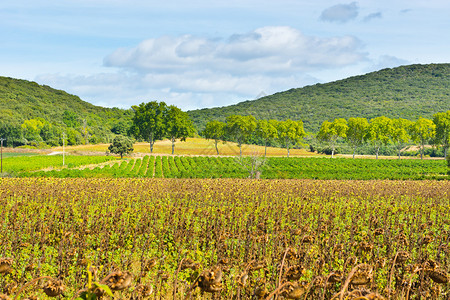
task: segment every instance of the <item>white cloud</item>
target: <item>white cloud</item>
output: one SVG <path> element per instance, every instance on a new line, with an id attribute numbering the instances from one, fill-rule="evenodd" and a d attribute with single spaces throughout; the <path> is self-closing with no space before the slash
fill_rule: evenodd
<path id="1" fill-rule="evenodd" d="M 104 59 L 104 66 L 117 69 L 117 73 L 103 73 L 89 76 L 55 75 L 41 76 L 36 80 L 81 96 L 85 100 L 97 105 L 108 106 L 116 106 L 126 108 L 138 103 L 153 100 L 165 101 L 176 105 L 185 110 L 204 107 L 221 106 L 255 98 L 262 90 L 270 94 L 292 88 L 315 83 L 319 80 L 307 74 L 319 70 L 330 70 L 356 64 L 366 59 L 367 54 L 362 52 L 362 43 L 352 36 L 332 37 L 307 36 L 300 31 L 291 27 L 263 27 L 244 34 L 235 34 L 225 39 L 214 39 L 190 35 L 166 36 L 144 40 L 134 48 L 126 49 L 117 49 Z M 109 99 L 106 102 L 95 99 Z"/>
<path id="2" fill-rule="evenodd" d="M 52 74 L 40 75 L 35 80 L 40 83 L 45 83 L 55 88 L 64 90 L 72 94 L 79 95 L 84 100 L 98 106 L 128 108 L 133 105 L 154 100 L 163 101 L 177 106 L 184 110 L 190 110 L 199 108 L 231 105 L 246 100 L 253 100 L 263 90 L 270 94 L 296 87 L 316 83 L 317 79 L 307 75 L 280 76 L 273 78 L 262 75 L 235 77 L 228 74 L 210 74 L 209 78 L 204 74 L 187 73 L 182 76 L 178 76 L 174 74 L 145 74 L 147 75 L 119 73 L 113 74 L 103 73 L 90 76 Z"/>
<path id="3" fill-rule="evenodd" d="M 331 22 L 344 23 L 354 19 L 358 16 L 358 6 L 356 2 L 353 2 L 349 4 L 341 4 L 335 5 L 324 10 L 319 18 L 323 21 Z"/>
<path id="4" fill-rule="evenodd" d="M 339 0 L 333 1 L 281 0 L 277 1 L 235 0 L 214 2 L 202 0 L 182 1 L 108 0 L 70 0 L 64 1 L 44 0 L 3 1 L 0 11 L 0 22 L 3 30 L 0 51 L 0 63 L 3 75 L 33 80 L 78 95 L 84 100 L 98 105 L 128 107 L 148 100 L 162 100 L 186 109 L 226 105 L 255 98 L 262 90 L 268 94 L 313 83 L 340 79 L 385 67 L 392 67 L 405 62 L 394 57 L 403 58 L 415 63 L 450 62 L 446 34 L 450 1 L 426 1 L 422 0 L 378 1 Z M 282 24 L 291 27 L 263 27 Z M 294 28 L 304 28 L 309 31 L 302 32 Z M 373 60 L 383 54 L 391 55 Z"/>
<path id="5" fill-rule="evenodd" d="M 166 36 L 158 38 L 145 40 L 133 49 L 118 49 L 104 59 L 105 66 L 122 68 L 131 71 L 147 74 L 159 74 L 163 73 L 176 74 L 183 72 L 204 72 L 209 77 L 209 73 L 224 73 L 234 75 L 243 75 L 267 73 L 281 73 L 288 74 L 321 68 L 333 68 L 355 63 L 363 59 L 365 54 L 361 52 L 362 45 L 358 39 L 350 36 L 323 38 L 304 35 L 301 31 L 290 27 L 262 27 L 246 34 L 234 35 L 227 39 L 210 39 L 188 35 L 173 37 Z"/>

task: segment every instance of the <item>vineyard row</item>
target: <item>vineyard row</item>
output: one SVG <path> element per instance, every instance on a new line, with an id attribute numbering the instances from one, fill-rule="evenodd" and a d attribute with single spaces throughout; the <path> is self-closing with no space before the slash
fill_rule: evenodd
<path id="1" fill-rule="evenodd" d="M 259 170 L 261 179 L 352 179 L 359 180 L 382 179 L 445 179 L 447 170 L 445 161 L 439 160 L 384 160 L 362 159 L 353 160 L 349 159 L 307 158 L 277 158 L 267 158 Z M 170 156 L 147 156 L 141 158 L 112 162 L 108 165 L 99 165 L 94 168 L 69 168 L 58 170 L 20 173 L 21 177 L 78 177 L 91 178 L 95 177 L 118 178 L 243 178 L 248 178 L 252 160 L 251 156 L 240 160 L 232 157 L 210 157 Z"/>

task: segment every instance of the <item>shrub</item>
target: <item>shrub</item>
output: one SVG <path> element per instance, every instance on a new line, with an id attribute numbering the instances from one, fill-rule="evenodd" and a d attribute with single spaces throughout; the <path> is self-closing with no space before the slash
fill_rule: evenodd
<path id="1" fill-rule="evenodd" d="M 114 139 L 112 143 L 108 148 L 108 150 L 112 153 L 119 154 L 123 159 L 123 154 L 127 154 L 132 152 L 134 151 L 133 144 L 132 140 L 124 136 L 119 135 L 114 138 Z"/>

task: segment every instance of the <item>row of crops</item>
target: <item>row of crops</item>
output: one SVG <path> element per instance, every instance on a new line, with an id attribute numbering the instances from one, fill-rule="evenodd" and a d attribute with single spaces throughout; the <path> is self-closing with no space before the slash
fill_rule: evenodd
<path id="1" fill-rule="evenodd" d="M 393 159 L 381 159 L 377 160 L 373 159 L 347 159 L 343 158 L 339 159 L 321 158 L 301 158 L 292 160 L 289 158 L 272 158 L 268 160 L 268 169 L 263 171 L 262 177 L 267 178 L 314 179 L 364 179 L 419 179 L 446 178 L 447 166 L 445 161 L 441 160 L 428 160 L 406 159 L 401 160 Z"/>
<path id="2" fill-rule="evenodd" d="M 290 158 L 272 157 L 266 159 L 260 168 L 258 177 L 262 179 L 356 179 L 360 180 L 377 179 L 445 179 L 447 170 L 446 162 L 442 160 L 419 160 L 415 159 L 389 160 L 359 159 L 301 158 Z M 21 176 L 46 177 L 80 177 L 89 178 L 93 177 L 124 178 L 134 177 L 143 178 L 248 178 L 252 161 L 250 157 L 241 159 L 230 157 L 154 156 L 146 156 L 142 158 L 123 160 L 116 160 L 106 165 L 102 165 L 92 168 L 68 168 L 49 171 L 29 172 L 21 173 Z"/>
<path id="3" fill-rule="evenodd" d="M 369 300 L 450 299 L 449 277 L 450 259 L 450 181 L 357 181 L 202 179 L 82 178 L 65 179 L 52 178 L 0 178 L 0 299 L 45 299 L 64 295 L 68 299 L 241 299 Z M 134 170 L 128 164 L 124 171 Z"/>

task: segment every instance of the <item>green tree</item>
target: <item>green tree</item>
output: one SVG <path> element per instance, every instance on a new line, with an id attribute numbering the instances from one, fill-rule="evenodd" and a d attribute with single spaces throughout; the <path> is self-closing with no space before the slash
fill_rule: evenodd
<path id="1" fill-rule="evenodd" d="M 436 126 L 433 122 L 432 120 L 420 117 L 417 121 L 413 123 L 411 128 L 412 132 L 412 137 L 415 142 L 419 143 L 420 149 L 421 159 L 423 159 L 424 146 L 428 141 L 434 137 L 435 137 L 436 131 Z"/>
<path id="2" fill-rule="evenodd" d="M 149 142 L 150 144 L 150 152 L 153 153 L 153 148 L 155 141 L 163 139 L 166 135 L 166 126 L 165 122 L 166 120 L 165 115 L 167 112 L 167 105 L 163 102 L 152 101 L 147 103 L 142 103 L 138 106 L 132 106 L 134 113 L 132 120 L 133 123 L 130 129 L 131 134 L 133 134 L 136 138 L 140 138 Z"/>
<path id="3" fill-rule="evenodd" d="M 375 149 L 376 153 L 376 159 L 378 159 L 380 149 L 383 144 L 386 145 L 390 142 L 390 136 L 391 128 L 392 124 L 390 119 L 384 116 L 380 116 L 382 117 L 377 117 L 370 120 L 369 125 L 367 129 L 367 133 L 366 138 L 371 142 Z"/>
<path id="4" fill-rule="evenodd" d="M 172 156 L 174 153 L 175 143 L 178 138 L 182 141 L 185 141 L 187 137 L 193 136 L 195 129 L 192 122 L 187 113 L 183 111 L 174 105 L 170 105 L 165 115 L 166 136 L 171 140 L 172 144 Z"/>
<path id="5" fill-rule="evenodd" d="M 410 141 L 411 137 L 409 133 L 412 123 L 411 121 L 406 119 L 400 118 L 396 119 L 392 119 L 392 123 L 390 136 L 396 147 L 398 151 L 398 157 L 400 160 L 401 156 L 401 150 L 405 145 L 407 143 Z"/>
<path id="6" fill-rule="evenodd" d="M 24 138 L 28 141 L 34 141 L 38 142 L 43 140 L 40 134 L 46 122 L 43 118 L 37 118 L 33 119 L 25 120 L 21 126 L 23 133 Z"/>
<path id="7" fill-rule="evenodd" d="M 364 118 L 349 118 L 348 123 L 348 129 L 346 135 L 346 140 L 352 145 L 353 149 L 353 158 L 355 158 L 356 149 L 360 146 L 365 142 L 366 132 L 369 125 L 368 119 Z"/>
<path id="8" fill-rule="evenodd" d="M 436 137 L 435 142 L 438 144 L 442 145 L 442 146 L 444 150 L 444 157 L 447 157 L 449 147 L 450 139 L 450 110 L 446 112 L 437 113 L 433 115 L 433 122 L 436 126 Z"/>
<path id="9" fill-rule="evenodd" d="M 231 115 L 226 118 L 226 131 L 231 138 L 238 144 L 240 152 L 240 158 L 242 155 L 242 144 L 247 143 L 255 132 L 257 125 L 257 121 L 253 116 L 249 115 L 250 116 Z"/>
<path id="10" fill-rule="evenodd" d="M 278 121 L 276 120 L 258 120 L 257 123 L 256 135 L 261 139 L 264 141 L 265 150 L 264 157 L 266 157 L 267 153 L 267 145 L 272 142 L 278 138 L 278 129 L 277 131 Z"/>
<path id="11" fill-rule="evenodd" d="M 119 154 L 122 159 L 124 154 L 128 154 L 134 151 L 133 144 L 132 140 L 122 135 L 117 135 L 119 136 L 116 136 L 111 144 L 108 148 L 108 149 L 111 153 L 118 154 Z"/>
<path id="12" fill-rule="evenodd" d="M 226 125 L 224 122 L 216 121 L 211 121 L 206 124 L 205 128 L 202 133 L 202 134 L 207 140 L 213 139 L 215 144 L 215 147 L 217 155 L 219 155 L 218 143 L 219 141 L 224 139 Z"/>
<path id="13" fill-rule="evenodd" d="M 81 133 L 74 129 L 75 128 L 68 128 L 64 131 L 67 135 L 67 141 L 68 145 L 77 145 L 82 144 L 83 140 Z"/>
<path id="14" fill-rule="evenodd" d="M 126 135 L 128 131 L 131 126 L 128 121 L 123 120 L 119 120 L 112 125 L 111 131 L 116 134 L 119 135 Z"/>
<path id="15" fill-rule="evenodd" d="M 303 138 L 306 134 L 304 130 L 303 123 L 301 120 L 295 121 L 288 119 L 289 120 L 278 122 L 277 126 L 278 139 L 284 146 L 287 150 L 287 157 L 289 157 L 290 152 L 290 148 L 296 144 L 300 143 Z"/>
<path id="16" fill-rule="evenodd" d="M 63 121 L 67 127 L 74 128 L 78 127 L 80 124 L 80 120 L 78 116 L 75 112 L 66 110 L 66 111 L 63 112 Z"/>
<path id="17" fill-rule="evenodd" d="M 23 144 L 24 143 L 22 129 L 21 125 L 17 123 L 3 122 L 1 123 L 0 124 L 0 138 L 6 138 L 6 143 L 4 143 L 4 145 L 12 147 Z"/>
<path id="18" fill-rule="evenodd" d="M 339 118 L 332 121 L 334 122 L 325 121 L 323 122 L 317 135 L 317 139 L 329 143 L 332 149 L 332 159 L 334 156 L 337 140 L 340 138 L 345 138 L 348 128 L 347 121 L 342 118 Z"/>
<path id="19" fill-rule="evenodd" d="M 40 135 L 45 142 L 49 145 L 52 146 L 57 146 L 61 144 L 59 142 L 62 131 L 59 127 L 48 122 L 45 122 L 43 127 L 40 131 Z"/>

